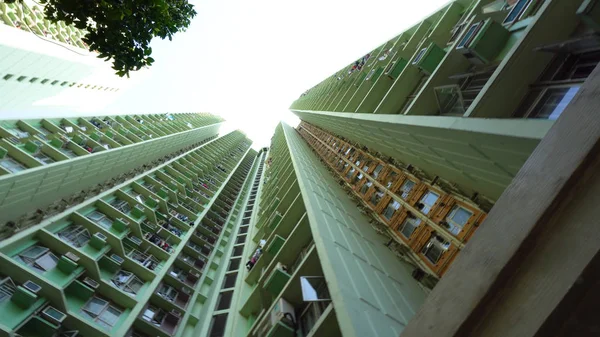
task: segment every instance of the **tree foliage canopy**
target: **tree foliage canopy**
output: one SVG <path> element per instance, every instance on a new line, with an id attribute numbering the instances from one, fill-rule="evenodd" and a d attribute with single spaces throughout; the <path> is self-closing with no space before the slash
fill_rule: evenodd
<path id="1" fill-rule="evenodd" d="M 83 41 L 88 45 L 90 50 L 98 52 L 100 58 L 113 61 L 113 68 L 119 76 L 129 76 L 129 72 L 138 70 L 145 66 L 149 66 L 155 61 L 151 56 L 152 50 L 149 45 L 153 37 L 167 38 L 171 40 L 173 35 L 178 32 L 183 31 L 188 27 L 193 17 L 197 14 L 192 5 L 186 0 L 40 0 L 43 5 L 46 18 L 55 23 L 61 21 L 87 31 Z M 6 2 L 13 2 L 21 0 L 10 0 Z"/>

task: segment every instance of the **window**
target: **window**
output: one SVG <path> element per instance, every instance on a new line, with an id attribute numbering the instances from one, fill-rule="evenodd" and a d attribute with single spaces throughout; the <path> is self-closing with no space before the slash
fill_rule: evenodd
<path id="1" fill-rule="evenodd" d="M 112 206 L 121 212 L 125 214 L 129 214 L 131 210 L 131 208 L 129 204 L 125 201 L 118 198 L 117 198 L 110 202 L 111 206 Z"/>
<path id="2" fill-rule="evenodd" d="M 331 301 L 329 291 L 328 291 L 324 277 L 314 277 L 310 276 L 308 277 L 302 276 L 300 279 L 303 300 L 308 303 L 301 311 L 299 322 L 300 328 L 304 336 L 308 335 L 316 323 Z"/>
<path id="3" fill-rule="evenodd" d="M 12 173 L 16 173 L 22 171 L 26 169 L 25 166 L 24 166 L 15 160 L 9 157 L 5 157 L 5 158 L 0 160 L 0 166 Z"/>
<path id="4" fill-rule="evenodd" d="M 414 59 L 413 64 L 415 64 L 419 63 L 419 62 L 427 50 L 427 48 L 424 48 L 420 50 Z"/>
<path id="5" fill-rule="evenodd" d="M 26 265 L 27 265 L 35 271 L 41 273 L 54 269 L 57 265 L 59 259 L 47 248 L 39 245 L 35 245 L 26 249 L 20 253 L 15 257 L 16 260 Z"/>
<path id="6" fill-rule="evenodd" d="M 355 170 L 355 169 L 353 166 L 348 172 L 346 175 L 346 178 L 349 179 L 350 179 L 353 174 L 354 174 Z"/>
<path id="7" fill-rule="evenodd" d="M 467 48 L 472 39 L 474 38 L 479 30 L 483 25 L 483 22 L 477 22 L 479 23 L 472 24 L 467 31 L 464 36 L 460 41 L 458 45 L 457 44 L 457 49 L 460 48 Z"/>
<path id="8" fill-rule="evenodd" d="M 384 194 L 381 190 L 377 189 L 377 191 L 371 195 L 370 202 L 373 206 L 377 206 L 377 205 L 381 200 L 384 195 Z"/>
<path id="9" fill-rule="evenodd" d="M 78 225 L 72 224 L 57 233 L 57 236 L 68 243 L 78 248 L 85 246 L 89 242 L 91 238 L 89 231 L 85 227 Z"/>
<path id="10" fill-rule="evenodd" d="M 221 292 L 218 297 L 217 302 L 215 309 L 216 310 L 224 310 L 229 308 L 231 304 L 231 300 L 233 295 L 233 290 L 229 291 Z"/>
<path id="11" fill-rule="evenodd" d="M 232 256 L 241 256 L 243 251 L 244 246 L 236 246 L 238 247 L 234 247 L 234 248 Z"/>
<path id="12" fill-rule="evenodd" d="M 61 86 L 64 86 L 68 84 L 70 82 L 64 81 L 61 83 Z"/>
<path id="13" fill-rule="evenodd" d="M 223 337 L 225 331 L 227 320 L 228 315 L 226 314 L 219 314 L 221 315 L 217 315 L 213 316 L 210 324 L 208 337 Z"/>
<path id="14" fill-rule="evenodd" d="M 172 287 L 166 284 L 162 284 L 159 289 L 157 293 L 158 293 L 158 295 L 164 298 L 170 302 L 174 302 L 178 295 L 178 292 Z"/>
<path id="15" fill-rule="evenodd" d="M 394 171 L 391 171 L 387 177 L 386 176 L 385 181 L 384 183 L 386 187 L 387 188 L 389 189 L 395 183 L 398 176 L 398 173 Z"/>
<path id="16" fill-rule="evenodd" d="M 237 278 L 237 273 L 230 273 L 232 274 L 227 274 L 224 279 L 223 286 L 222 284 L 222 289 L 233 288 L 235 285 Z M 238 261 L 238 268 L 239 266 L 239 259 Z"/>
<path id="17" fill-rule="evenodd" d="M 302 335 L 305 336 L 309 335 L 312 329 L 315 325 L 320 317 L 326 309 L 329 304 L 329 301 L 322 301 L 318 302 L 309 302 L 304 309 L 303 309 L 299 319 L 299 328 L 302 332 Z"/>
<path id="18" fill-rule="evenodd" d="M 30 83 L 34 83 L 38 81 L 40 79 L 36 77 L 34 77 L 29 80 Z"/>
<path id="19" fill-rule="evenodd" d="M 6 300 L 11 298 L 15 291 L 16 287 L 11 278 L 10 277 L 6 277 L 0 281 L 0 303 Z"/>
<path id="20" fill-rule="evenodd" d="M 576 85 L 574 86 L 568 86 L 534 90 L 528 94 L 532 95 L 535 100 L 535 102 L 531 109 L 527 112 L 526 117 L 531 118 L 537 118 L 555 120 L 559 117 L 569 104 L 579 90 L 580 86 Z"/>
<path id="21" fill-rule="evenodd" d="M 33 158 L 34 157 L 40 161 L 45 165 L 50 164 L 55 162 L 55 160 L 47 155 L 40 151 L 36 152 L 38 153 L 33 154 Z"/>
<path id="22" fill-rule="evenodd" d="M 457 205 L 455 205 L 451 210 L 449 214 L 446 219 L 448 224 L 448 231 L 455 235 L 461 232 L 464 226 L 468 221 L 473 214 L 473 213 L 462 207 Z"/>
<path id="23" fill-rule="evenodd" d="M 420 219 L 408 216 L 399 227 L 398 231 L 408 240 L 421 223 Z"/>
<path id="24" fill-rule="evenodd" d="M 399 209 L 401 204 L 394 200 L 390 200 L 383 213 L 383 215 L 387 220 L 391 220 L 391 219 L 395 213 L 395 211 Z"/>
<path id="25" fill-rule="evenodd" d="M 97 297 L 92 297 L 89 302 L 86 303 L 82 309 L 82 313 L 93 320 L 99 325 L 108 330 L 112 329 L 112 328 L 117 322 L 119 318 L 122 313 L 122 311 L 115 307 L 109 304 L 109 302 L 104 300 Z"/>
<path id="26" fill-rule="evenodd" d="M 450 242 L 446 240 L 442 237 L 438 235 L 434 232 L 432 236 L 428 242 L 423 248 L 421 252 L 432 264 L 437 264 L 444 253 L 448 250 L 450 246 Z"/>
<path id="27" fill-rule="evenodd" d="M 60 81 L 57 80 L 55 80 L 51 82 L 51 85 L 55 85 Z"/>
<path id="28" fill-rule="evenodd" d="M 363 196 L 364 195 L 372 185 L 372 182 L 368 181 L 361 187 L 360 192 Z"/>
<path id="29" fill-rule="evenodd" d="M 13 77 L 15 76 L 12 74 L 7 74 L 4 76 L 3 77 L 4 80 L 9 80 Z"/>
<path id="30" fill-rule="evenodd" d="M 229 271 L 238 270 L 240 265 L 241 259 L 239 258 L 235 258 L 230 260 L 229 265 L 227 271 Z M 242 253 L 238 254 L 241 255 L 241 254 Z"/>
<path id="31" fill-rule="evenodd" d="M 375 169 L 372 175 L 373 175 L 374 178 L 377 178 L 379 174 L 382 170 L 385 167 L 381 164 L 379 164 Z"/>
<path id="32" fill-rule="evenodd" d="M 423 196 L 420 201 L 423 205 L 423 209 L 422 207 L 421 211 L 423 214 L 428 214 L 433 206 L 439 198 L 439 195 L 429 190 L 423 195 Z"/>
<path id="33" fill-rule="evenodd" d="M 94 211 L 85 216 L 87 217 L 87 218 L 101 226 L 107 229 L 110 229 L 113 221 L 104 214 L 100 212 L 96 211 Z"/>
<path id="34" fill-rule="evenodd" d="M 354 177 L 351 181 L 350 183 L 353 185 L 354 185 L 364 177 L 362 173 L 360 173 Z"/>
<path id="35" fill-rule="evenodd" d="M 25 80 L 26 78 L 27 80 L 27 76 L 19 76 L 17 79 L 17 81 L 21 82 Z"/>
<path id="36" fill-rule="evenodd" d="M 415 185 L 416 183 L 412 181 L 407 179 L 403 184 L 400 189 L 402 199 L 406 199 L 410 193 L 412 189 Z"/>
<path id="37" fill-rule="evenodd" d="M 503 22 L 503 24 L 508 24 L 513 23 L 523 18 L 525 12 L 528 12 L 528 10 L 531 6 L 535 6 L 536 0 L 519 0 L 513 7 Z"/>
<path id="38" fill-rule="evenodd" d="M 115 274 L 111 280 L 112 284 L 118 288 L 129 294 L 135 295 L 141 288 L 145 284 L 143 282 L 130 272 L 121 269 Z"/>

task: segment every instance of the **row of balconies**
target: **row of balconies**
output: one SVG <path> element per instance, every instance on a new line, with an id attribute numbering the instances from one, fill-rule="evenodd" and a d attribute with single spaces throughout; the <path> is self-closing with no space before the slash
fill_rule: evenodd
<path id="1" fill-rule="evenodd" d="M 402 169 L 387 163 L 311 125 L 303 123 L 298 131 L 321 157 L 343 180 L 368 208 L 377 215 L 378 220 L 386 225 L 398 241 L 411 249 L 414 257 L 422 268 L 437 276 L 442 276 L 461 249 L 485 218 L 486 212 L 466 196 L 457 194 L 450 190 L 451 185 L 443 183 L 440 179 L 428 180 L 414 170 Z"/>
<path id="2" fill-rule="evenodd" d="M 540 0 L 495 1 L 490 3 L 474 1 L 468 6 L 458 0 L 371 52 L 373 56 L 361 70 L 345 75 L 351 65 L 314 87 L 292 105 L 292 109 L 327 111 L 422 115 L 448 115 L 472 117 L 520 117 L 556 119 L 565 106 L 553 106 L 547 101 L 550 96 L 569 103 L 584 79 L 598 62 L 597 56 L 590 66 L 588 54 L 600 48 L 593 35 L 600 19 L 593 10 L 596 1 Z M 571 67 L 573 71 L 547 71 L 546 66 L 553 66 L 567 55 L 574 55 L 585 59 L 577 64 L 561 62 L 563 67 Z M 524 82 L 531 83 L 531 89 L 518 91 L 519 97 L 506 101 L 504 92 Z M 580 75 L 544 80 L 550 75 L 576 74 Z M 584 75 L 576 71 L 586 65 L 591 69 Z M 561 15 L 561 25 L 556 26 L 554 18 Z M 512 55 L 520 56 L 508 62 Z M 483 89 L 494 87 L 493 91 Z"/>
<path id="3" fill-rule="evenodd" d="M 167 335 L 174 334 L 194 291 L 204 272 L 217 238 L 208 239 L 195 229 L 196 220 L 205 209 L 186 213 L 189 221 L 180 221 L 176 215 L 165 217 L 173 208 L 181 215 L 187 209 L 178 203 L 178 196 L 159 178 L 151 180 L 154 187 L 167 192 L 164 196 L 155 194 L 145 187 L 151 183 L 146 178 L 115 188 L 111 194 L 76 208 L 74 212 L 35 232 L 26 239 L 20 239 L 0 248 L 9 259 L 0 261 L 21 280 L 30 279 L 46 292 L 65 290 L 66 305 L 59 303 L 69 321 L 77 321 L 75 325 L 83 335 L 97 336 L 95 329 L 102 331 L 107 336 L 120 325 L 141 299 L 148 298 L 148 290 L 153 291 L 139 316 L 139 321 L 145 321 Z M 231 136 L 206 145 L 210 150 L 226 153 L 228 148 L 236 148 L 237 144 L 226 140 Z M 158 276 L 165 274 L 164 278 L 155 290 L 150 290 L 151 283 Z M 136 335 L 156 335 L 142 324 L 141 331 L 135 331 Z M 240 180 L 236 175 L 229 183 L 237 186 Z M 32 315 L 23 315 L 24 322 L 31 320 Z M 224 166 L 226 173 L 232 168 L 229 162 Z M 236 157 L 231 157 L 231 162 L 240 157 L 236 149 Z M 45 331 L 41 336 L 54 336 Z M 128 334 L 135 335 L 131 329 Z"/>
<path id="4" fill-rule="evenodd" d="M 165 136 L 189 130 L 186 124 L 192 125 L 199 127 L 211 124 L 218 121 L 217 117 L 207 116 L 182 114 L 177 116 L 178 120 L 165 122 L 152 115 L 143 115 L 135 118 L 147 121 L 144 132 L 129 123 L 126 128 L 114 119 L 126 120 L 121 116 L 104 118 L 104 122 L 97 118 L 86 119 L 82 118 L 53 120 L 48 119 L 36 120 L 21 120 L 14 122 L 7 122 L 0 124 L 0 175 L 20 172 L 29 168 L 34 168 L 90 154 L 119 148 L 146 140 Z M 125 116 L 129 119 L 135 117 Z"/>
<path id="5" fill-rule="evenodd" d="M 268 219 L 266 224 L 260 225 L 259 236 L 254 238 L 259 244 L 246 259 L 248 271 L 244 281 L 254 288 L 242 306 L 240 313 L 244 316 L 252 319 L 254 323 L 248 332 L 248 336 L 295 336 L 297 332 L 304 336 L 317 333 L 322 324 L 316 324 L 322 315 L 326 315 L 328 324 L 338 325 L 332 319 L 333 309 L 326 293 L 322 293 L 323 297 L 317 302 L 306 301 L 301 294 L 303 290 L 293 285 L 306 283 L 300 279 L 324 280 L 318 257 L 316 253 L 308 220 L 293 170 L 289 172 L 284 153 L 277 151 L 277 146 L 273 146 L 269 170 L 270 179 L 263 190 L 262 199 L 267 207 L 257 221 Z M 256 194 L 260 180 L 258 175 L 251 193 Z M 328 333 L 339 334 L 339 327 L 329 327 Z M 253 200 L 251 196 L 247 210 L 251 215 Z M 276 179 L 280 176 L 294 175 L 293 179 Z M 275 191 L 269 188 L 276 183 L 280 188 Z M 276 182 L 280 180 L 287 182 L 282 185 Z M 271 229 L 262 231 L 266 226 Z M 265 298 L 264 294 L 268 292 L 269 296 Z"/>

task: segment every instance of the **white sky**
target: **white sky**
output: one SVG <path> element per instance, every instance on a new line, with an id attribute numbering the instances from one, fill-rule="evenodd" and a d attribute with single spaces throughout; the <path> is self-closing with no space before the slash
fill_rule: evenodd
<path id="1" fill-rule="evenodd" d="M 297 97 L 307 89 L 441 7 L 448 0 L 397 1 L 389 0 L 358 1 L 354 0 L 312 0 L 292 1 L 270 0 L 249 1 L 237 0 L 192 0 L 198 14 L 186 32 L 176 34 L 173 41 L 154 40 L 152 57 L 156 60 L 145 81 L 124 92 L 117 100 L 101 112 L 110 113 L 211 112 L 226 118 L 234 127 L 242 129 L 255 143 L 255 148 L 268 145 L 275 126 L 282 119 L 293 123 L 296 117 L 287 109 Z"/>

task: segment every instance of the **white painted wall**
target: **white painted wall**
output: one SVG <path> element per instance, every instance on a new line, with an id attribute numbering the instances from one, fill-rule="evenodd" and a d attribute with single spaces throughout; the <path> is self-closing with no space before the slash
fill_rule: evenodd
<path id="1" fill-rule="evenodd" d="M 65 113 L 73 113 L 97 110 L 109 104 L 139 79 L 144 77 L 144 71 L 136 73 L 135 79 L 120 78 L 115 75 L 110 63 L 97 58 L 94 54 L 80 48 L 54 41 L 50 42 L 32 33 L 8 26 L 0 23 L 0 118 L 7 118 L 17 116 L 22 118 L 26 116 L 33 117 L 33 114 L 58 112 Z M 80 88 L 59 85 L 65 81 L 85 84 Z M 118 89 L 110 91 L 91 89 L 93 85 Z M 15 75 L 9 81 L 2 78 L 7 74 Z M 39 77 L 38 83 L 30 83 L 29 80 L 34 77 Z M 18 76 L 27 76 L 28 78 L 21 82 L 17 81 Z M 40 83 L 45 78 L 51 80 L 45 84 Z M 50 84 L 55 80 L 61 81 L 55 85 Z M 84 88 L 89 84 L 90 88 Z"/>

